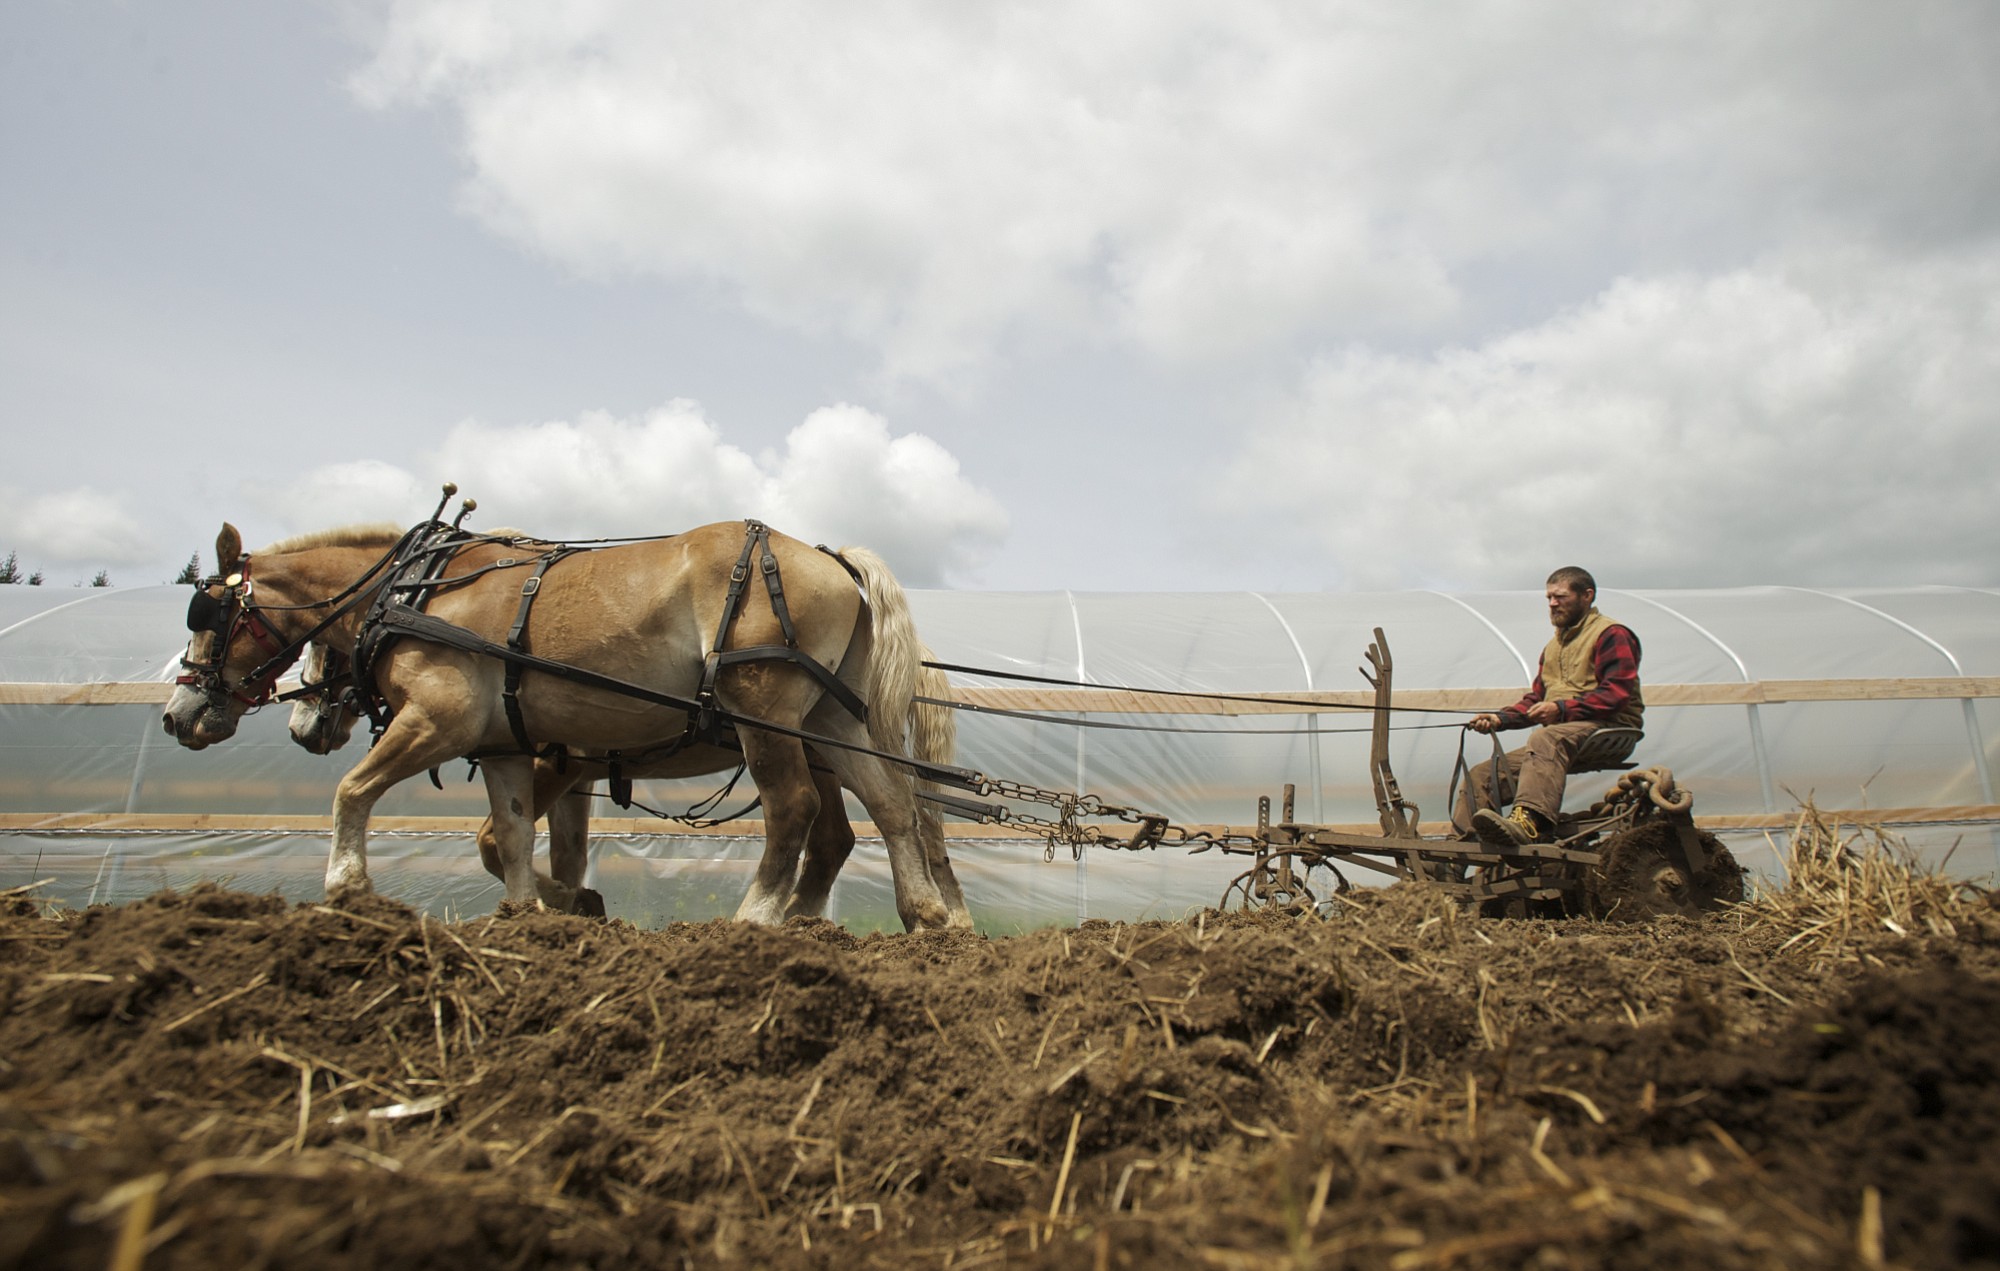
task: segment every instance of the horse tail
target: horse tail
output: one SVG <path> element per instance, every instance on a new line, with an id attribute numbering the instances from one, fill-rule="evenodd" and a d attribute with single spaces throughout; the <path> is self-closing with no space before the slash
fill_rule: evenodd
<path id="1" fill-rule="evenodd" d="M 956 760 L 956 712 L 950 708 L 912 699 L 909 714 L 911 744 L 908 753 L 920 762 L 951 766 Z M 945 855 L 942 810 L 938 804 L 919 797 L 917 803 L 920 836 L 933 865 Z M 916 696 L 938 700 L 949 700 L 951 690 L 948 678 L 942 670 L 920 664 Z M 918 791 L 938 792 L 940 788 L 934 781 L 918 779 Z M 923 661 L 933 660 L 930 649 L 919 644 Z"/>
<path id="2" fill-rule="evenodd" d="M 925 649 L 917 635 L 905 592 L 881 557 L 869 549 L 844 546 L 837 553 L 859 576 L 871 608 L 873 620 L 873 640 L 862 693 L 869 706 L 869 731 L 873 746 L 895 754 L 909 754 L 906 744 Z"/>
<path id="3" fill-rule="evenodd" d="M 951 685 L 944 672 L 928 665 L 920 665 L 916 696 L 933 701 L 912 700 L 909 716 L 911 732 L 910 755 L 924 762 L 948 765 L 955 762 L 957 734 L 955 711 L 932 703 L 950 699 Z M 928 662 L 933 656 L 928 647 L 920 646 L 923 659 Z"/>
<path id="4" fill-rule="evenodd" d="M 917 635 L 905 592 L 878 555 L 866 549 L 847 547 L 838 552 L 859 574 L 874 614 L 874 644 L 866 676 L 870 736 L 876 748 L 929 763 L 952 764 L 956 753 L 956 713 L 949 708 L 915 700 L 919 697 L 947 700 L 951 688 L 944 672 L 924 665 L 933 655 Z M 927 799 L 916 799 L 919 838 L 932 873 L 950 913 L 950 925 L 970 928 L 974 924 L 948 857 L 941 808 Z M 938 790 L 932 781 L 912 779 L 917 792 Z"/>

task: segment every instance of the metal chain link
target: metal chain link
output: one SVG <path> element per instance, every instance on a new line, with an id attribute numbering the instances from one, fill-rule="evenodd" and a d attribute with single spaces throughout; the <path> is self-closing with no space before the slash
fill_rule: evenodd
<path id="1" fill-rule="evenodd" d="M 977 793 L 1042 804 L 1058 810 L 1054 820 L 1016 811 L 1003 805 L 993 806 L 985 822 L 1025 830 L 1045 840 L 1044 860 L 1052 861 L 1058 844 L 1069 846 L 1073 859 L 1080 859 L 1084 848 L 1092 846 L 1118 850 L 1143 850 L 1162 846 L 1185 847 L 1194 855 L 1217 847 L 1224 851 L 1257 851 L 1262 844 L 1254 835 L 1220 835 L 1175 825 L 1163 816 L 1109 803 L 1095 795 L 1053 790 L 982 776 Z M 1112 837 L 1095 825 L 1084 824 L 1083 818 L 1103 818 L 1143 827 L 1140 833 L 1130 838 Z"/>
<path id="2" fill-rule="evenodd" d="M 1093 794 L 1052 790 L 1017 782 L 988 778 L 981 774 L 974 788 L 978 794 L 1044 805 L 1057 810 L 1053 819 L 1016 811 L 1004 805 L 990 805 L 980 819 L 984 822 L 1022 830 L 1045 841 L 1044 859 L 1052 862 L 1058 844 L 1070 847 L 1072 859 L 1080 859 L 1086 846 L 1118 850 L 1147 850 L 1159 847 L 1185 848 L 1191 856 L 1216 849 L 1226 854 L 1260 854 L 1271 850 L 1269 843 L 1255 834 L 1221 834 L 1177 825 L 1162 816 L 1107 802 Z M 1670 770 L 1657 767 L 1626 772 L 1606 795 L 1582 815 L 1593 818 L 1612 814 L 1631 804 L 1628 814 L 1636 817 L 1647 812 L 1646 802 L 1671 811 L 1690 802 L 1685 792 L 1677 792 Z M 1143 827 L 1131 837 L 1108 836 L 1101 827 L 1085 823 L 1085 818 L 1097 818 Z"/>

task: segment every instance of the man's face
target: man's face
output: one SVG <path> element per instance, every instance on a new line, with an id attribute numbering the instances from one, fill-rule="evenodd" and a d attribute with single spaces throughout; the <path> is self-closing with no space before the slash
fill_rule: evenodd
<path id="1" fill-rule="evenodd" d="M 1594 590 L 1588 589 L 1573 591 L 1567 582 L 1555 582 L 1547 585 L 1546 596 L 1551 624 L 1558 629 L 1566 629 L 1582 618 L 1594 600 Z"/>

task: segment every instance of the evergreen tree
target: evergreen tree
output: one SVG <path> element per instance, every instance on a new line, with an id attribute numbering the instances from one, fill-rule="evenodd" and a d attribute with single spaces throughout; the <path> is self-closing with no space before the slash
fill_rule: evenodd
<path id="1" fill-rule="evenodd" d="M 18 584 L 23 580 L 18 565 L 18 553 L 10 551 L 0 565 L 0 584 Z"/>
<path id="2" fill-rule="evenodd" d="M 94 588 L 106 588 L 111 585 L 108 574 L 108 570 L 100 569 L 92 579 L 90 586 Z"/>
<path id="3" fill-rule="evenodd" d="M 200 571 L 200 560 L 199 553 L 195 553 L 172 582 L 179 584 L 192 584 L 198 582 L 201 576 Z"/>

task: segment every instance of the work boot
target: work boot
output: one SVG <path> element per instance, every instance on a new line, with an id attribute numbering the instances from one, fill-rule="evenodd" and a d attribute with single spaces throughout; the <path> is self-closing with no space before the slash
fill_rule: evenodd
<path id="1" fill-rule="evenodd" d="M 1510 814 L 1504 816 L 1498 812 L 1490 809 L 1482 809 L 1473 816 L 1475 830 L 1483 841 L 1491 845 L 1503 848 L 1529 845 L 1544 841 L 1544 829 L 1538 818 L 1526 807 L 1516 805 Z"/>

